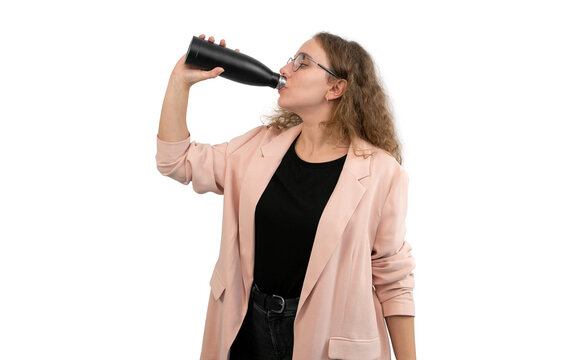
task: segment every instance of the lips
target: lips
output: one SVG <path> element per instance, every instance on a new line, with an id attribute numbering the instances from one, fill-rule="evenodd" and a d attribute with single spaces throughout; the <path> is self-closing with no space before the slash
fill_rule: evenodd
<path id="1" fill-rule="evenodd" d="M 286 87 L 286 86 L 282 87 L 277 91 L 279 92 L 287 88 Z"/>

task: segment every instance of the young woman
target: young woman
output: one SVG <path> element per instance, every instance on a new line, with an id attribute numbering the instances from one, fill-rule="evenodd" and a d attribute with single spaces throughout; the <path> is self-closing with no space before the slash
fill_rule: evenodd
<path id="1" fill-rule="evenodd" d="M 387 98 L 377 78 L 374 63 L 369 55 L 359 44 L 322 31 L 306 41 L 280 70 L 287 79 L 286 86 L 279 91 L 278 107 L 267 125 L 261 125 L 224 143 L 213 145 L 192 141 L 185 122 L 189 87 L 196 83 L 219 76 L 221 68 L 205 71 L 186 68 L 183 56 L 173 69 L 163 106 L 157 140 L 157 167 L 160 172 L 186 185 L 191 183 L 197 193 L 214 192 L 225 196 L 220 255 L 210 280 L 210 292 L 201 359 L 363 359 L 391 359 L 389 335 L 397 360 L 415 359 L 413 289 L 415 264 L 410 244 L 405 241 L 408 175 L 402 166 L 401 152 Z"/>

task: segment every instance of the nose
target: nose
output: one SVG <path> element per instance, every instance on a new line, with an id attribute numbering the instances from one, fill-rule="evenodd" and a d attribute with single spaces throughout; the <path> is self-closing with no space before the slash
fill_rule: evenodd
<path id="1" fill-rule="evenodd" d="M 292 63 L 293 62 L 289 63 L 280 68 L 280 74 L 284 75 L 285 77 L 289 78 L 292 72 Z"/>

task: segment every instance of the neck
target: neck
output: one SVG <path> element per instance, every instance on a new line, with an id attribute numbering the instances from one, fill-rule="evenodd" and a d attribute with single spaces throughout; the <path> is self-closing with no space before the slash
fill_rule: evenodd
<path id="1" fill-rule="evenodd" d="M 340 151 L 349 146 L 349 144 L 337 142 L 333 137 L 334 136 L 327 137 L 323 129 L 316 123 L 308 123 L 303 120 L 303 126 L 300 134 L 296 142 L 296 147 L 304 154 L 311 156 L 329 153 L 335 151 Z"/>

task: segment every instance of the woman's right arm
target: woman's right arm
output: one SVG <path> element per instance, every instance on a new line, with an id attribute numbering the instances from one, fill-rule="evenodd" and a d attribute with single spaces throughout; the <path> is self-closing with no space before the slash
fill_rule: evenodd
<path id="1" fill-rule="evenodd" d="M 170 142 L 184 140 L 190 135 L 186 122 L 186 115 L 189 93 L 189 87 L 186 86 L 181 79 L 174 75 L 171 75 L 168 84 L 163 103 L 157 136 L 162 140 Z"/>
<path id="2" fill-rule="evenodd" d="M 219 76 L 223 70 L 220 66 L 208 71 L 206 71 L 192 68 L 185 64 L 185 59 L 187 54 L 184 54 L 175 66 L 171 74 L 164 99 L 159 123 L 158 138 L 169 142 L 185 140 L 190 134 L 187 127 L 186 120 L 186 114 L 190 87 L 194 84 L 201 81 Z M 227 43 L 222 38 L 219 45 L 225 47 Z M 215 38 L 211 35 L 208 40 L 213 43 Z M 202 34 L 198 37 L 205 39 L 205 34 Z M 239 48 L 235 50 L 239 52 Z"/>
<path id="3" fill-rule="evenodd" d="M 185 64 L 186 53 L 177 63 L 170 77 L 163 104 L 157 137 L 157 152 L 155 156 L 159 172 L 186 185 L 191 182 L 195 191 L 201 194 L 210 191 L 223 195 L 223 189 L 226 165 L 226 158 L 228 142 L 213 145 L 199 142 L 191 141 L 191 135 L 187 128 L 186 121 L 186 114 L 189 90 L 193 84 L 208 79 L 217 77 L 223 69 L 219 67 L 206 71 L 192 68 Z M 238 141 L 246 140 L 251 135 L 237 137 L 233 145 L 239 145 Z M 225 47 L 225 42 L 222 38 L 219 45 Z M 208 41 L 213 42 L 212 35 Z M 206 38 L 203 33 L 200 38 Z"/>

